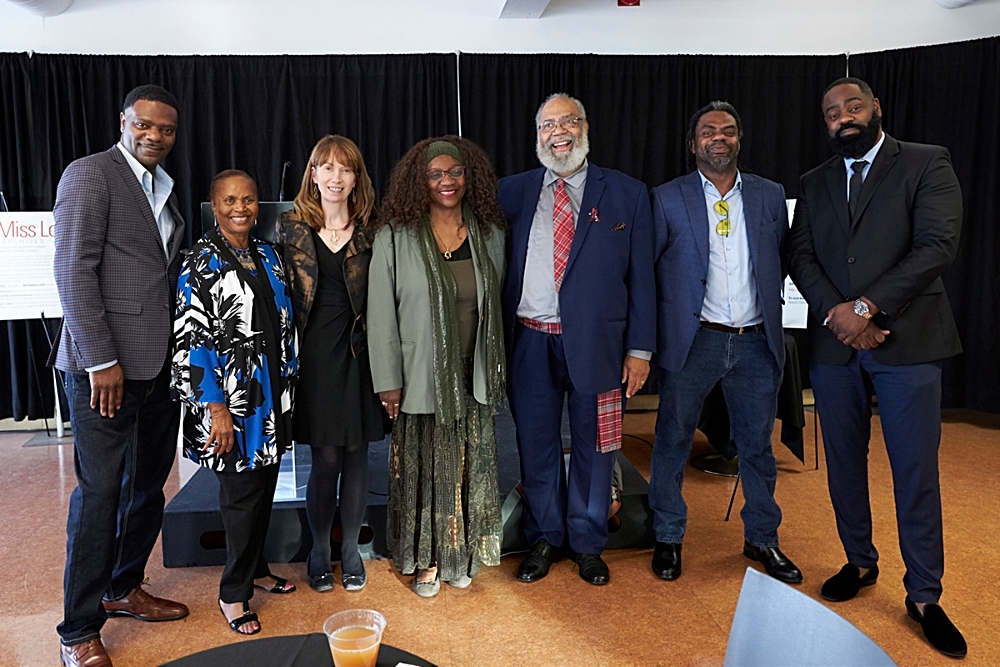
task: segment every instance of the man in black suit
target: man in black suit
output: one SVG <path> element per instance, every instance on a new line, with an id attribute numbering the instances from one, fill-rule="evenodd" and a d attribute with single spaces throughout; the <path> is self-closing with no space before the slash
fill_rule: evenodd
<path id="1" fill-rule="evenodd" d="M 821 596 L 830 601 L 849 600 L 878 577 L 878 553 L 873 544 L 867 468 L 872 392 L 877 394 L 881 424 L 892 471 L 901 552 L 905 565 L 906 609 L 935 648 L 955 658 L 967 653 L 965 640 L 940 607 L 943 548 L 938 462 L 942 360 L 962 352 L 941 274 L 955 257 L 962 221 L 962 195 L 946 148 L 894 140 L 882 132 L 880 103 L 866 83 L 853 77 L 834 81 L 823 94 L 822 109 L 835 157 L 802 176 L 790 239 L 789 272 L 811 308 L 809 326 L 814 353 L 810 374 L 823 431 L 831 497 L 848 563 L 822 586 Z"/>
<path id="2" fill-rule="evenodd" d="M 108 615 L 127 615 L 146 621 L 174 620 L 188 616 L 186 605 L 152 596 L 143 589 L 144 569 L 160 529 L 164 504 L 163 485 L 173 465 L 179 422 L 179 406 L 170 396 L 169 348 L 184 225 L 173 189 L 173 181 L 158 165 L 175 144 L 179 105 L 173 95 L 159 86 L 146 85 L 129 92 L 120 115 L 121 141 L 108 150 L 76 160 L 68 166 L 59 182 L 54 210 L 55 228 L 54 273 L 64 314 L 61 332 L 50 360 L 63 374 L 74 437 L 74 458 L 78 485 L 71 496 L 67 526 L 67 559 L 64 577 L 64 617 L 58 628 L 61 639 L 61 660 L 66 667 L 111 665 L 99 633 Z"/>

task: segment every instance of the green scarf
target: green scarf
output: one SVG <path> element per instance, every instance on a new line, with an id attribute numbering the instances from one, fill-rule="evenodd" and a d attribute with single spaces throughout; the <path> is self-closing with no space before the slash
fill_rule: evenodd
<path id="1" fill-rule="evenodd" d="M 425 216 L 419 228 L 419 238 L 429 286 L 436 421 L 448 440 L 465 437 L 466 395 L 465 371 L 461 355 L 456 308 L 456 285 L 452 274 L 440 252 L 430 227 L 429 217 Z M 469 240 L 478 258 L 484 285 L 482 331 L 486 339 L 477 341 L 477 345 L 485 345 L 486 403 L 495 408 L 503 401 L 505 392 L 505 366 L 499 280 L 477 221 L 470 207 L 465 205 L 463 213 Z"/>

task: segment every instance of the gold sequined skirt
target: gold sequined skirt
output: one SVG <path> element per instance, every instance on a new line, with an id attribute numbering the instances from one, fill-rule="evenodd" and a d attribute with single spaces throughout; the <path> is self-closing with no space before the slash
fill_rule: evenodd
<path id="1" fill-rule="evenodd" d="M 436 564 L 442 581 L 449 581 L 464 575 L 475 577 L 481 565 L 494 566 L 499 565 L 502 528 L 497 471 L 497 450 L 493 410 L 480 404 L 470 395 L 467 399 L 465 443 L 459 448 L 446 446 L 436 426 L 434 414 L 412 414 L 400 413 L 393 426 L 390 454 L 387 529 L 388 546 L 396 567 L 405 575 Z"/>

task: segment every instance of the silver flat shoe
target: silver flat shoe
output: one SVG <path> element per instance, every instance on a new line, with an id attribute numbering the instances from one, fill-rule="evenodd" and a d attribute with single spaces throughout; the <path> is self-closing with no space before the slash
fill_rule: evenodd
<path id="1" fill-rule="evenodd" d="M 362 563 L 362 572 L 359 574 L 349 574 L 345 572 L 342 572 L 342 582 L 343 588 L 347 591 L 360 591 L 365 587 L 367 579 L 367 574 Z"/>
<path id="2" fill-rule="evenodd" d="M 411 587 L 416 594 L 421 597 L 426 598 L 434 597 L 439 593 L 440 587 L 440 581 L 437 577 L 431 582 L 419 582 L 415 575 Z"/>
<path id="3" fill-rule="evenodd" d="M 453 587 L 460 589 L 464 589 L 469 587 L 472 582 L 472 578 L 467 575 L 462 575 L 456 579 L 448 580 L 446 583 Z"/>

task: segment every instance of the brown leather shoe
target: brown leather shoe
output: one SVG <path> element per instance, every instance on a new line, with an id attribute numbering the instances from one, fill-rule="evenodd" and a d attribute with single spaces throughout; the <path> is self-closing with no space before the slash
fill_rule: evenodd
<path id="1" fill-rule="evenodd" d="M 99 637 L 88 641 L 71 645 L 61 645 L 60 656 L 62 664 L 66 667 L 114 667 Z"/>
<path id="2" fill-rule="evenodd" d="M 116 601 L 103 600 L 105 610 L 109 616 L 115 616 L 126 615 L 144 621 L 167 621 L 176 620 L 186 617 L 189 613 L 188 607 L 181 603 L 155 597 L 144 591 L 140 585 L 136 587 L 124 597 Z"/>

